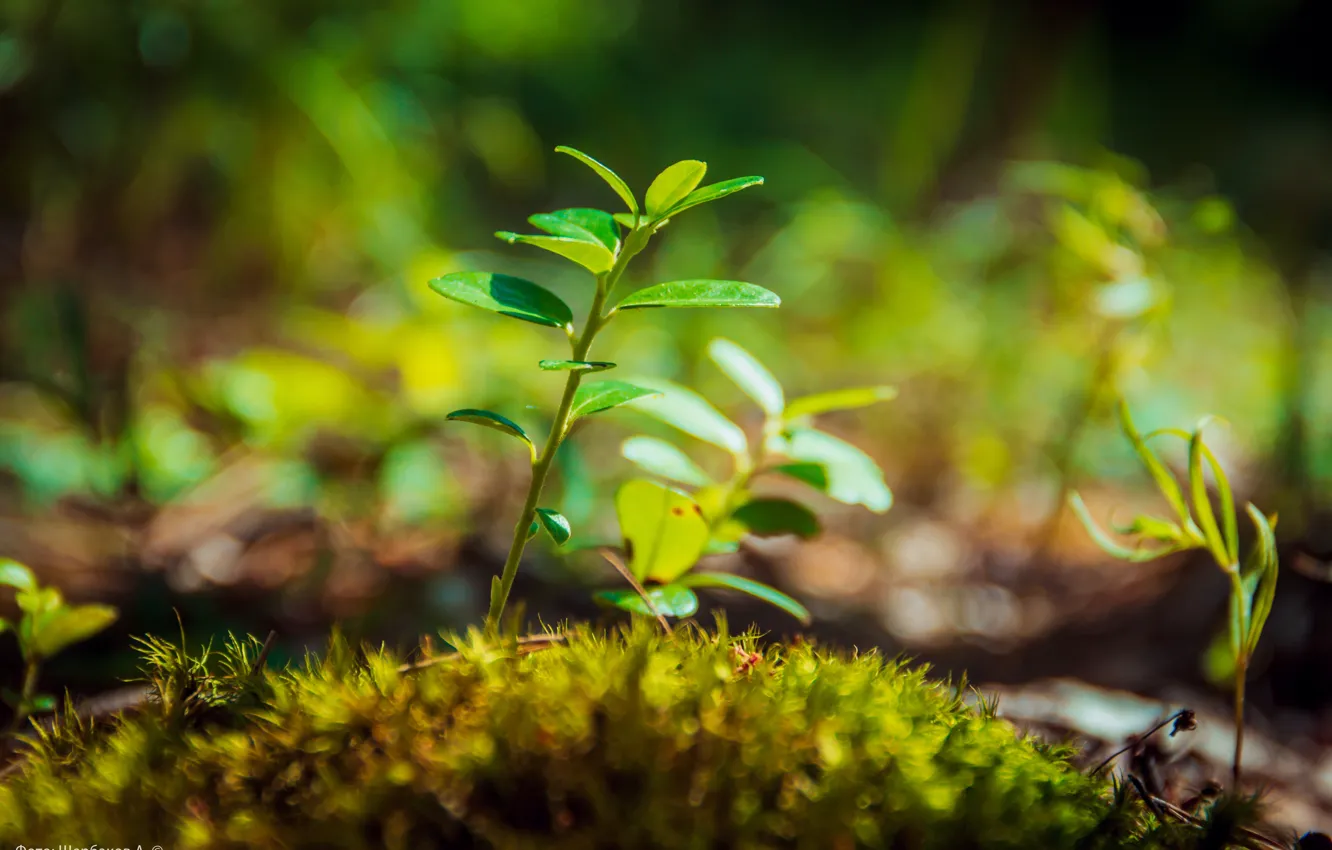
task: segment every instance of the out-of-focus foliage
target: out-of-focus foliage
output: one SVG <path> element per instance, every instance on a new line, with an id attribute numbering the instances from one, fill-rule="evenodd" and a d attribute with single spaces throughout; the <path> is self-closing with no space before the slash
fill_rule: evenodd
<path id="1" fill-rule="evenodd" d="M 726 410 L 741 398 L 720 376 L 699 368 L 705 341 L 724 334 L 753 351 L 801 392 L 835 384 L 897 384 L 904 402 L 855 421 L 858 438 L 908 500 L 964 502 L 973 513 L 1017 492 L 1039 512 L 1076 478 L 1124 475 L 1129 459 L 1103 403 L 1115 388 L 1151 419 L 1180 420 L 1214 410 L 1243 425 L 1218 453 L 1235 455 L 1241 490 L 1261 460 L 1285 449 L 1297 416 L 1306 487 L 1332 482 L 1331 347 L 1310 332 L 1332 309 L 1315 286 L 1287 301 L 1285 253 L 1262 251 L 1213 180 L 1173 167 L 1152 179 L 1139 163 L 1102 150 L 1122 137 L 1147 159 L 1154 121 L 1115 124 L 1112 107 L 1133 95 L 1149 109 L 1140 78 L 1099 62 L 1088 44 L 1115 20 L 1089 22 L 1070 50 L 961 6 L 875 10 L 851 20 L 826 9 L 772 20 L 740 10 L 585 0 L 503 4 L 466 0 L 373 4 L 211 0 L 202 3 L 6 2 L 0 7 L 0 318 L 0 465 L 27 507 L 40 508 L 67 494 L 179 500 L 245 450 L 265 456 L 271 503 L 377 517 L 387 527 L 456 520 L 476 505 L 453 459 L 496 447 L 487 434 L 438 434 L 440 417 L 463 402 L 509 410 L 528 428 L 553 406 L 559 383 L 529 366 L 549 354 L 539 338 L 431 296 L 424 283 L 445 273 L 483 268 L 541 280 L 579 312 L 587 305 L 575 271 L 537 255 L 459 252 L 493 229 L 519 227 L 522 209 L 606 204 L 609 187 L 580 188 L 578 166 L 550 149 L 565 139 L 605 154 L 638 186 L 685 148 L 730 174 L 752 169 L 769 177 L 763 197 L 742 196 L 724 218 L 703 207 L 670 224 L 672 240 L 645 260 L 638 284 L 732 271 L 780 294 L 787 309 L 760 322 L 691 312 L 608 329 L 599 357 L 693 385 Z M 570 451 L 560 462 L 564 514 L 578 528 L 626 468 Z M 1226 33 L 1242 18 L 1273 29 L 1294 12 L 1238 10 L 1199 18 Z M 1047 56 L 1044 76 L 1008 77 L 1017 56 Z M 994 114 L 1021 116 L 1010 137 L 993 139 Z M 1220 161 L 1209 138 L 1198 158 Z"/>

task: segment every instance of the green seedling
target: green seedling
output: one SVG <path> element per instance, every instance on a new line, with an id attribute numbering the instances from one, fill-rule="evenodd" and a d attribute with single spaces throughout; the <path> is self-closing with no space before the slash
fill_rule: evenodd
<path id="1" fill-rule="evenodd" d="M 895 389 L 884 386 L 858 387 L 805 396 L 788 402 L 783 387 L 760 361 L 736 343 L 718 337 L 707 346 L 710 358 L 764 413 L 762 438 L 752 446 L 743 429 L 698 395 L 681 386 L 661 381 L 643 381 L 661 394 L 636 400 L 630 405 L 704 442 L 726 450 L 731 471 L 724 480 L 714 479 L 680 449 L 665 440 L 643 435 L 631 437 L 620 448 L 624 457 L 660 480 L 691 489 L 690 494 L 656 481 L 638 478 L 622 485 L 615 502 L 634 590 L 609 590 L 597 594 L 602 601 L 636 612 L 678 617 L 691 616 L 699 606 L 694 587 L 730 588 L 756 596 L 807 622 L 810 613 L 795 600 L 761 583 L 729 574 L 692 571 L 701 556 L 735 551 L 746 535 L 814 537 L 821 530 L 818 518 L 808 506 L 794 500 L 756 495 L 752 484 L 763 475 L 791 478 L 839 501 L 884 513 L 893 499 L 875 462 L 856 447 L 813 427 L 813 417 L 829 412 L 863 407 L 895 397 Z"/>
<path id="2" fill-rule="evenodd" d="M 1245 686 L 1248 668 L 1273 605 L 1279 564 L 1274 531 L 1277 515 L 1266 515 L 1250 503 L 1245 510 L 1256 530 L 1256 540 L 1242 563 L 1239 556 L 1238 523 L 1233 494 L 1225 472 L 1201 434 L 1211 418 L 1203 418 L 1191 433 L 1178 429 L 1160 429 L 1143 435 L 1137 432 L 1125 403 L 1119 406 L 1122 429 L 1175 514 L 1176 520 L 1140 515 L 1129 525 L 1114 530 L 1137 539 L 1135 547 L 1123 545 L 1095 524 L 1078 493 L 1070 493 L 1069 504 L 1099 547 L 1114 557 L 1135 562 L 1145 562 L 1174 553 L 1197 549 L 1208 551 L 1231 585 L 1228 626 L 1229 648 L 1234 666 L 1234 714 L 1235 736 L 1232 775 L 1236 791 L 1240 783 L 1244 733 Z M 1188 444 L 1187 486 L 1183 488 L 1147 444 L 1155 436 L 1176 436 Z M 1219 522 L 1204 478 L 1204 462 L 1213 474 L 1220 504 Z"/>
<path id="3" fill-rule="evenodd" d="M 615 214 L 595 209 L 576 208 L 535 215 L 528 220 L 545 234 L 529 235 L 501 232 L 496 236 L 511 244 L 524 244 L 550 251 L 581 266 L 593 277 L 593 298 L 581 329 L 575 326 L 572 310 L 561 298 L 536 283 L 502 274 L 468 272 L 449 274 L 430 281 L 430 287 L 441 296 L 516 319 L 564 332 L 570 347 L 569 359 L 541 360 L 539 369 L 565 373 L 565 388 L 541 450 L 517 423 L 493 411 L 470 409 L 455 411 L 447 417 L 495 429 L 526 445 L 532 470 L 527 496 L 514 530 L 512 542 L 501 574 L 493 579 L 486 628 L 497 634 L 527 540 L 544 529 L 558 545 L 567 541 L 571 533 L 569 522 L 557 511 L 540 505 L 542 490 L 558 450 L 576 420 L 656 393 L 650 389 L 614 379 L 583 383 L 584 376 L 616 367 L 613 363 L 590 360 L 593 341 L 611 321 L 629 312 L 651 308 L 714 307 L 777 307 L 781 302 L 776 294 L 750 283 L 720 280 L 679 280 L 648 286 L 613 300 L 628 265 L 671 218 L 689 209 L 762 183 L 762 177 L 742 177 L 700 187 L 707 165 L 696 160 L 683 160 L 663 170 L 647 188 L 642 206 L 623 180 L 600 162 L 570 147 L 555 148 L 587 165 L 610 186 L 629 210 Z"/>
<path id="4" fill-rule="evenodd" d="M 0 585 L 16 590 L 15 600 L 22 615 L 15 624 L 0 617 L 0 634 L 12 631 L 17 638 L 24 666 L 23 677 L 19 692 L 5 691 L 2 696 L 13 712 L 11 722 L 1 737 L 12 737 L 32 715 L 53 710 L 55 706 L 54 696 L 39 693 L 37 689 L 42 664 L 69 646 L 102 631 L 116 619 L 116 609 L 103 605 L 68 605 L 57 588 L 39 586 L 31 569 L 14 561 L 0 558 Z"/>

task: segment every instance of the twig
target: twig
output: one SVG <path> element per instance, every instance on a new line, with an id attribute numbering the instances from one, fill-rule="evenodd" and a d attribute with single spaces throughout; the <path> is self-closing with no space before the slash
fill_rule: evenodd
<path id="1" fill-rule="evenodd" d="M 259 674 L 264 668 L 271 650 L 276 641 L 278 634 L 277 630 L 271 630 L 265 640 L 259 653 L 251 667 L 250 676 L 253 677 Z"/>
<path id="2" fill-rule="evenodd" d="M 1170 733 L 1172 737 L 1180 731 L 1190 731 L 1197 726 L 1194 721 L 1195 713 L 1192 709 L 1185 708 L 1161 721 L 1145 732 L 1130 738 L 1128 743 L 1110 755 L 1089 772 L 1088 776 L 1095 776 L 1116 758 L 1136 746 L 1142 743 L 1168 724 L 1175 722 L 1175 727 Z"/>
<path id="3" fill-rule="evenodd" d="M 622 562 L 614 551 L 606 547 L 598 548 L 599 554 L 614 566 L 640 596 L 668 635 L 674 631 L 665 617 L 642 586 Z"/>

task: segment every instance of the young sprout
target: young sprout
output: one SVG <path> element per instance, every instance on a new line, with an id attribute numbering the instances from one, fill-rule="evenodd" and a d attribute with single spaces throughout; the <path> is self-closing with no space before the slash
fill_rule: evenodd
<path id="1" fill-rule="evenodd" d="M 114 608 L 103 605 L 68 605 L 57 588 L 39 586 L 33 573 L 28 567 L 11 560 L 0 558 L 0 586 L 14 588 L 16 602 L 21 612 L 20 619 L 14 624 L 0 617 L 0 634 L 12 631 L 17 638 L 24 668 L 20 689 L 17 693 L 4 692 L 5 700 L 13 711 L 12 719 L 0 738 L 11 737 L 21 729 L 24 722 L 33 714 L 53 710 L 55 703 L 54 697 L 39 693 L 37 688 L 42 664 L 69 646 L 86 639 L 109 626 L 118 615 Z"/>
<path id="2" fill-rule="evenodd" d="M 1070 493 L 1069 503 L 1095 542 L 1110 555 L 1127 561 L 1144 562 L 1177 552 L 1204 548 L 1230 582 L 1229 647 L 1235 671 L 1234 694 L 1235 739 L 1231 778 L 1237 791 L 1240 782 L 1243 746 L 1246 675 L 1273 603 L 1278 571 L 1278 557 L 1274 533 L 1277 515 L 1266 515 L 1250 503 L 1245 508 L 1258 536 L 1244 561 L 1239 558 L 1238 524 L 1233 495 L 1225 472 L 1201 435 L 1211 417 L 1202 419 L 1191 433 L 1176 429 L 1162 429 L 1142 435 L 1137 432 L 1126 404 L 1121 400 L 1119 410 L 1122 429 L 1175 514 L 1175 520 L 1140 515 L 1128 526 L 1114 530 L 1137 539 L 1136 546 L 1125 546 L 1097 526 L 1077 492 Z M 1155 436 L 1175 436 L 1188 444 L 1187 493 L 1146 443 Z M 1204 479 L 1204 462 L 1212 472 L 1220 504 L 1219 522 Z"/>
<path id="3" fill-rule="evenodd" d="M 694 571 L 701 556 L 736 551 L 743 537 L 789 534 L 808 539 L 820 532 L 820 523 L 811 509 L 797 500 L 756 495 L 751 486 L 762 475 L 792 478 L 839 501 L 883 512 L 891 506 L 891 495 L 875 462 L 857 448 L 812 426 L 815 415 L 858 408 L 893 398 L 895 390 L 885 386 L 856 387 L 807 396 L 788 402 L 783 387 L 760 361 L 736 343 L 718 337 L 707 346 L 710 359 L 764 412 L 763 438 L 753 447 L 743 430 L 695 392 L 666 381 L 639 381 L 662 394 L 634 400 L 629 405 L 728 453 L 732 471 L 724 481 L 715 480 L 682 451 L 664 440 L 642 435 L 629 438 L 621 447 L 623 456 L 657 479 L 690 489 L 688 493 L 658 481 L 637 478 L 622 485 L 615 504 L 634 588 L 599 592 L 599 600 L 637 613 L 679 617 L 691 616 L 699 607 L 694 588 L 711 587 L 741 591 L 765 601 L 808 623 L 810 613 L 791 597 L 756 581 L 725 573 Z"/>
<path id="4" fill-rule="evenodd" d="M 570 147 L 555 148 L 587 165 L 611 187 L 629 210 L 614 214 L 594 209 L 575 208 L 535 215 L 528 220 L 545 234 L 525 235 L 501 231 L 497 236 L 510 244 L 524 244 L 550 251 L 583 267 L 593 277 L 593 301 L 581 328 L 576 327 L 571 309 L 557 295 L 533 282 L 505 275 L 480 272 L 452 273 L 430 281 L 430 288 L 444 297 L 526 322 L 563 331 L 570 347 L 569 359 L 542 360 L 538 365 L 541 370 L 565 373 L 565 386 L 550 429 L 541 450 L 517 423 L 495 412 L 475 409 L 457 410 L 446 418 L 493 428 L 526 444 L 533 473 L 502 572 L 493 579 L 486 629 L 497 634 L 527 540 L 544 528 L 558 545 L 566 543 L 573 530 L 559 511 L 539 505 L 542 490 L 558 450 L 576 420 L 656 393 L 650 389 L 614 379 L 583 384 L 584 376 L 614 368 L 617 364 L 589 359 L 597 334 L 622 314 L 650 308 L 712 307 L 778 307 L 779 296 L 754 284 L 735 281 L 695 279 L 666 282 L 633 291 L 615 302 L 612 298 L 630 263 L 668 221 L 686 210 L 762 183 L 762 177 L 742 177 L 700 187 L 707 165 L 694 159 L 678 162 L 662 171 L 647 189 L 642 206 L 623 180 L 600 162 Z"/>

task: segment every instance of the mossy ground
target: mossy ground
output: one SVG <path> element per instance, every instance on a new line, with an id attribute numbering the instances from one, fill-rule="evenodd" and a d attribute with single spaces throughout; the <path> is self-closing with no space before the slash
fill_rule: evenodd
<path id="1" fill-rule="evenodd" d="M 238 642 L 201 660 L 154 641 L 147 658 L 159 701 L 102 729 L 63 719 L 0 789 L 0 843 L 186 847 L 381 848 L 1007 848 L 1222 847 L 1143 815 L 1134 798 L 1072 770 L 1060 753 L 1019 737 L 1007 723 L 966 705 L 955 689 L 874 654 L 830 653 L 809 646 L 767 647 L 752 667 L 739 662 L 757 638 L 683 629 L 665 637 L 644 624 L 608 635 L 575 628 L 567 644 L 529 653 L 472 638 L 458 642 L 458 655 L 407 673 L 390 652 L 351 650 L 336 639 L 326 656 L 290 670 L 247 676 L 255 646 Z"/>

